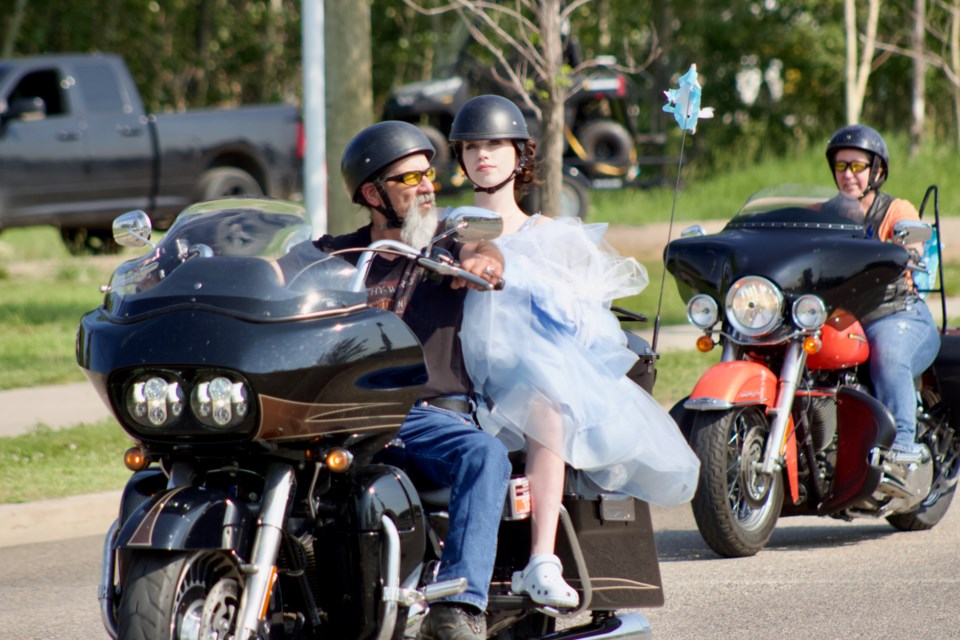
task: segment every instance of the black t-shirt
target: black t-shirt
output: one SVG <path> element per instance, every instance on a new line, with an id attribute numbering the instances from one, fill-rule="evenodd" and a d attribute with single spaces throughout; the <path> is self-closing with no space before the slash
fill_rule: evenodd
<path id="1" fill-rule="evenodd" d="M 472 385 L 464 365 L 459 335 L 463 311 L 463 305 L 467 289 L 450 289 L 448 277 L 439 282 L 422 276 L 422 270 L 413 268 L 411 261 L 403 259 L 390 260 L 378 254 L 373 260 L 366 282 L 370 304 L 379 308 L 397 311 L 423 345 L 429 379 L 421 397 L 427 397 L 455 394 L 472 394 Z M 313 243 L 326 252 L 348 248 L 365 247 L 371 244 L 371 227 L 369 225 L 354 232 L 335 237 L 326 235 Z M 458 260 L 460 245 L 449 238 L 438 245 L 449 250 Z M 360 253 L 348 253 L 341 256 L 356 265 Z M 412 297 L 407 295 L 412 288 Z"/>

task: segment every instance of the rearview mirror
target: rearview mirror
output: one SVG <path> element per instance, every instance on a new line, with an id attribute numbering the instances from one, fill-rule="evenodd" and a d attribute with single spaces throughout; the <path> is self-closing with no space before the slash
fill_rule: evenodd
<path id="1" fill-rule="evenodd" d="M 443 217 L 443 233 L 454 232 L 458 240 L 462 242 L 474 242 L 493 239 L 501 235 L 503 228 L 503 222 L 499 214 L 491 210 L 473 206 L 461 206 L 447 211 Z"/>
<path id="2" fill-rule="evenodd" d="M 150 241 L 152 230 L 152 223 L 149 217 L 144 211 L 136 210 L 124 213 L 115 219 L 112 226 L 114 240 L 121 246 L 137 248 L 149 245 L 155 247 L 156 245 Z"/>
<path id="3" fill-rule="evenodd" d="M 924 243 L 932 237 L 932 228 L 930 224 L 915 220 L 902 220 L 894 224 L 893 233 L 893 243 L 901 245 L 908 245 Z"/>

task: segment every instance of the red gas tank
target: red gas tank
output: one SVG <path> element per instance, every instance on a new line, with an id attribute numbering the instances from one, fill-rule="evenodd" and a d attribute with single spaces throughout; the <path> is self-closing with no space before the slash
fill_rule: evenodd
<path id="1" fill-rule="evenodd" d="M 822 328 L 821 335 L 822 347 L 818 352 L 807 356 L 807 368 L 817 370 L 829 370 L 846 368 L 861 364 L 868 360 L 870 352 L 866 336 L 862 326 L 855 317 L 842 309 L 837 309 L 828 319 Z"/>

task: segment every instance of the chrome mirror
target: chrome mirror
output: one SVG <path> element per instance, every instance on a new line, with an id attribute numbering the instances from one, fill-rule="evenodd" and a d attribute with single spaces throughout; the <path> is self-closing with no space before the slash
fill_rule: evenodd
<path id="1" fill-rule="evenodd" d="M 473 206 L 461 206 L 447 211 L 442 219 L 444 236 L 451 232 L 455 233 L 458 240 L 462 242 L 473 242 L 494 239 L 501 235 L 503 227 L 502 219 L 498 213 L 487 209 Z"/>
<path id="2" fill-rule="evenodd" d="M 700 225 L 693 225 L 686 228 L 681 231 L 680 237 L 684 238 L 691 237 L 699 237 L 707 235 L 705 229 Z"/>
<path id="3" fill-rule="evenodd" d="M 143 210 L 133 210 L 125 213 L 117 217 L 113 222 L 112 229 L 114 240 L 121 246 L 137 248 L 149 245 L 155 247 L 156 245 L 150 241 L 152 230 L 152 223 L 149 217 Z"/>
<path id="4" fill-rule="evenodd" d="M 893 233 L 893 243 L 901 245 L 907 245 L 924 243 L 932 237 L 932 228 L 930 224 L 915 220 L 902 220 L 894 224 Z"/>

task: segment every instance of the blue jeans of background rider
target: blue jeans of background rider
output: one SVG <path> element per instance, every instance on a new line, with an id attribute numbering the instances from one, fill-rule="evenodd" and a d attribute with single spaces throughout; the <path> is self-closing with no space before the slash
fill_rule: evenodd
<path id="1" fill-rule="evenodd" d="M 449 531 L 445 540 L 438 581 L 463 577 L 468 581 L 467 592 L 444 600 L 471 604 L 484 611 L 495 559 L 498 531 L 511 470 L 506 448 L 499 440 L 479 429 L 471 416 L 433 407 L 413 407 L 398 434 L 404 444 L 404 455 L 416 474 L 439 486 L 452 488 L 449 509 Z"/>
<path id="2" fill-rule="evenodd" d="M 939 333 L 928 308 L 923 301 L 910 304 L 906 309 L 871 323 L 865 328 L 870 348 L 870 373 L 876 396 L 892 413 L 897 425 L 897 444 L 904 445 L 915 441 L 917 403 L 914 379 L 930 366 L 938 353 L 940 345 Z"/>

